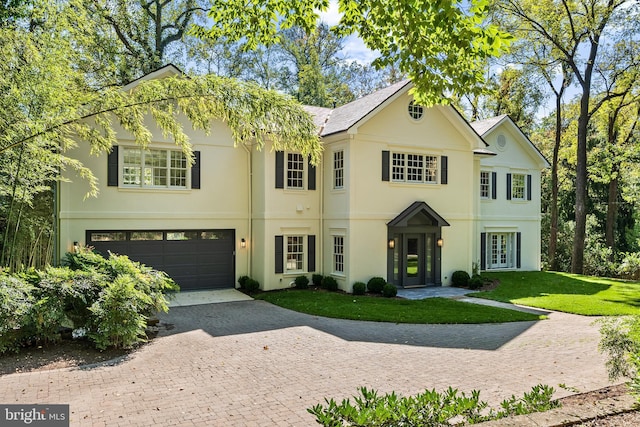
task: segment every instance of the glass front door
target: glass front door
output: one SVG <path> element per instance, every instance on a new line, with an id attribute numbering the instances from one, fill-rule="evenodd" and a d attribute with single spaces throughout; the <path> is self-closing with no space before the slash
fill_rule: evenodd
<path id="1" fill-rule="evenodd" d="M 424 234 L 406 234 L 404 238 L 404 251 L 403 255 L 404 260 L 403 273 L 403 286 L 419 286 L 424 285 L 424 268 L 425 264 L 424 259 Z"/>

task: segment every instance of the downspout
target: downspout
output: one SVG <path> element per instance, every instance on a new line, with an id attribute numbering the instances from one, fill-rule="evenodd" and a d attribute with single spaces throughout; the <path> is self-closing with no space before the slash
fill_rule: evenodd
<path id="1" fill-rule="evenodd" d="M 319 218 L 320 228 L 319 232 L 320 236 L 319 243 L 320 263 L 320 272 L 324 272 L 324 262 L 325 258 L 324 253 L 324 239 L 325 235 L 324 228 L 324 167 L 324 149 L 323 152 L 322 157 L 318 166 L 320 169 L 320 207 Z"/>
<path id="2" fill-rule="evenodd" d="M 245 144 L 241 144 L 247 153 L 247 165 L 249 173 L 248 182 L 248 208 L 247 217 L 248 241 L 247 264 L 247 275 L 250 276 L 252 275 L 252 256 L 253 246 L 252 223 L 252 198 L 253 196 L 252 191 L 253 187 L 252 183 L 253 179 L 252 160 L 252 149 Z"/>

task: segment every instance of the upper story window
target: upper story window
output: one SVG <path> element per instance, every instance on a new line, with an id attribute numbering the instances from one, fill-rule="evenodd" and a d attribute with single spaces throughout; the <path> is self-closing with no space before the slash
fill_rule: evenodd
<path id="1" fill-rule="evenodd" d="M 486 199 L 490 198 L 491 194 L 491 187 L 490 172 L 486 171 L 481 171 L 480 176 L 480 197 Z"/>
<path id="2" fill-rule="evenodd" d="M 304 189 L 304 159 L 302 154 L 294 153 L 287 153 L 287 189 Z"/>
<path id="3" fill-rule="evenodd" d="M 159 149 L 144 150 L 139 148 L 135 148 L 123 147 L 122 180 L 123 186 L 142 187 L 187 188 L 187 174 L 188 166 L 187 159 L 182 151 Z"/>
<path id="4" fill-rule="evenodd" d="M 438 169 L 438 156 L 416 154 L 400 153 L 392 153 L 392 181 L 399 182 L 424 183 L 437 183 Z"/>
<path id="5" fill-rule="evenodd" d="M 409 103 L 408 108 L 408 112 L 411 118 L 415 120 L 418 120 L 422 118 L 424 113 L 424 107 L 418 104 L 416 104 L 413 100 Z"/>
<path id="6" fill-rule="evenodd" d="M 344 188 L 344 150 L 340 150 L 333 153 L 333 189 L 340 189 Z"/>
<path id="7" fill-rule="evenodd" d="M 522 174 L 512 174 L 511 183 L 511 195 L 512 199 L 517 200 L 525 200 L 526 192 L 526 175 Z"/>

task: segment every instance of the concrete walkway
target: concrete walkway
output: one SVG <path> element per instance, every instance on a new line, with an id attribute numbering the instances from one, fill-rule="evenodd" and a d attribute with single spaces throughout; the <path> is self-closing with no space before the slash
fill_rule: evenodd
<path id="1" fill-rule="evenodd" d="M 556 387 L 556 398 L 570 394 L 561 384 L 581 392 L 609 386 L 602 356 L 597 351 L 599 333 L 591 318 L 551 312 L 547 321 L 488 325 L 406 325 L 329 319 L 297 313 L 259 301 L 239 301 L 224 303 L 174 307 L 161 318 L 161 331 L 158 338 L 116 365 L 7 375 L 0 377 L 0 403 L 70 403 L 72 426 L 313 426 L 314 418 L 305 410 L 329 397 L 339 400 L 355 395 L 360 386 L 377 389 L 381 393 L 393 391 L 406 395 L 433 388 L 443 390 L 450 386 L 466 392 L 481 390 L 481 398 L 494 404 L 514 394 L 519 395 L 540 383 Z"/>

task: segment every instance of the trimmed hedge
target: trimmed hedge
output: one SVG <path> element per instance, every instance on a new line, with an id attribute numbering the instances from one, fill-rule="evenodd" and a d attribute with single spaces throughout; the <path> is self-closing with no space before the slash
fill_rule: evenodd
<path id="1" fill-rule="evenodd" d="M 368 281 L 367 285 L 367 288 L 369 292 L 374 293 L 382 293 L 384 287 L 387 283 L 385 279 L 381 277 L 373 277 Z"/>

